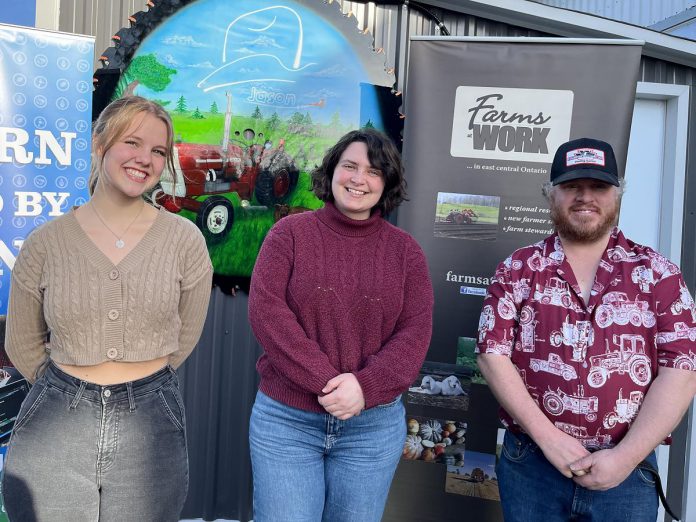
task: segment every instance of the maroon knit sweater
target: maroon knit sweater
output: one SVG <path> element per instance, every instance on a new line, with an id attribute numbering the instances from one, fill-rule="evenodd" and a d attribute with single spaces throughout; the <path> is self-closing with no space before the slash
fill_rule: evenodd
<path id="1" fill-rule="evenodd" d="M 368 220 L 360 221 L 347 218 L 330 202 L 321 210 L 284 217 L 273 227 L 265 239 L 253 272 L 249 297 L 249 319 L 253 330 L 264 351 L 256 366 L 261 377 L 260 390 L 270 397 L 292 407 L 317 412 L 325 412 L 317 399 L 327 382 L 338 374 L 350 372 L 355 374 L 363 390 L 366 408 L 387 403 L 406 390 L 417 376 L 429 345 L 432 327 L 433 293 L 425 257 L 420 247 L 410 235 L 388 223 L 376 211 Z"/>

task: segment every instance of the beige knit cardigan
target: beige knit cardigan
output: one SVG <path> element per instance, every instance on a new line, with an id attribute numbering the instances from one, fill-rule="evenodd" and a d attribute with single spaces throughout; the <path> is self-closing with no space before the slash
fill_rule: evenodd
<path id="1" fill-rule="evenodd" d="M 58 363 L 73 365 L 93 365 L 108 361 L 147 361 L 168 355 L 173 366 L 179 366 L 191 352 L 199 339 L 207 313 L 211 289 L 212 267 L 203 236 L 194 224 L 184 218 L 161 210 L 147 233 L 122 261 L 115 265 L 97 248 L 78 223 L 73 210 L 45 224 L 32 232 L 21 248 L 12 273 L 6 332 L 6 350 L 12 362 L 30 382 L 34 382 L 38 370 L 48 357 Z"/>

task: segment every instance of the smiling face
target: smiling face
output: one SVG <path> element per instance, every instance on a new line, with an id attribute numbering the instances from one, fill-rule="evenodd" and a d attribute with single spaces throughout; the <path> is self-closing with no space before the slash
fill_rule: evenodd
<path id="1" fill-rule="evenodd" d="M 382 173 L 371 165 L 368 156 L 368 149 L 366 144 L 362 142 L 352 142 L 343 152 L 333 172 L 331 186 L 334 202 L 338 210 L 348 217 L 358 220 L 369 219 L 372 210 L 380 201 L 385 185 Z"/>
<path id="2" fill-rule="evenodd" d="M 102 158 L 102 171 L 98 182 L 101 188 L 114 195 L 120 195 L 129 198 L 139 197 L 153 189 L 159 180 L 166 162 L 168 133 L 166 125 L 162 120 L 147 112 L 139 113 L 124 133 L 107 149 Z"/>
<path id="3" fill-rule="evenodd" d="M 591 179 L 579 179 L 556 185 L 549 195 L 551 218 L 561 238 L 578 243 L 592 243 L 598 241 L 608 235 L 617 222 L 620 197 L 616 187 L 608 183 Z"/>

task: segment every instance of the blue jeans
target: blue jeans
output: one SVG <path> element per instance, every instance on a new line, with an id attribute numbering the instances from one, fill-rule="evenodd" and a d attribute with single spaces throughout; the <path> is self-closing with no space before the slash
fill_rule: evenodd
<path id="1" fill-rule="evenodd" d="M 3 474 L 3 495 L 8 516 L 12 522 L 138 521 L 177 522 L 187 494 L 188 472 L 184 413 L 176 375 L 170 366 L 135 382 L 102 387 L 67 375 L 53 364 L 49 364 L 43 376 L 37 380 L 23 403 L 12 434 Z"/>
<path id="2" fill-rule="evenodd" d="M 500 459 L 496 470 L 505 522 L 537 522 L 543 520 L 547 522 L 585 521 L 604 522 L 655 522 L 657 518 L 658 498 L 655 483 L 650 473 L 639 469 L 634 470 L 625 481 L 613 488 L 605 491 L 595 491 L 584 488 L 564 476 L 547 461 L 539 447 L 526 435 L 506 432 Z M 648 459 L 657 469 L 656 456 L 653 451 Z"/>
<path id="3" fill-rule="evenodd" d="M 328 413 L 315 413 L 289 407 L 258 392 L 250 420 L 250 442 L 254 490 L 254 522 L 377 522 L 381 519 L 391 482 L 402 452 L 406 434 L 405 411 L 400 397 L 391 403 L 366 410 L 359 415 L 342 422 Z"/>

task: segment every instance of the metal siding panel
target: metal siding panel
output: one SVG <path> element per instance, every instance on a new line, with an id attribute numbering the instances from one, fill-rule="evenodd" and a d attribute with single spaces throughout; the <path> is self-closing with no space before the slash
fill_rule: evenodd
<path id="1" fill-rule="evenodd" d="M 205 327 L 197 348 L 178 371 L 185 405 L 190 472 L 189 494 L 181 518 L 226 519 L 248 521 L 252 516 L 252 487 L 248 440 L 249 418 L 258 384 L 255 362 L 262 351 L 250 330 L 247 318 L 248 298 L 244 293 L 232 298 L 215 288 L 212 295 Z"/>
<path id="2" fill-rule="evenodd" d="M 146 0 L 61 0 L 59 18 L 59 30 L 61 31 L 95 36 L 95 55 L 94 68 L 98 69 L 101 65 L 98 59 L 102 52 L 112 45 L 111 37 L 121 28 L 129 25 L 128 16 L 138 11 L 146 10 Z"/>
<path id="3" fill-rule="evenodd" d="M 72 30 L 72 22 L 75 16 L 75 1 L 61 0 L 59 8 L 59 30 L 67 32 L 76 32 Z"/>
<path id="4" fill-rule="evenodd" d="M 658 1 L 652 0 L 531 0 L 537 3 L 555 7 L 565 8 L 616 20 L 647 27 L 696 5 L 693 0 L 662 0 Z"/>

